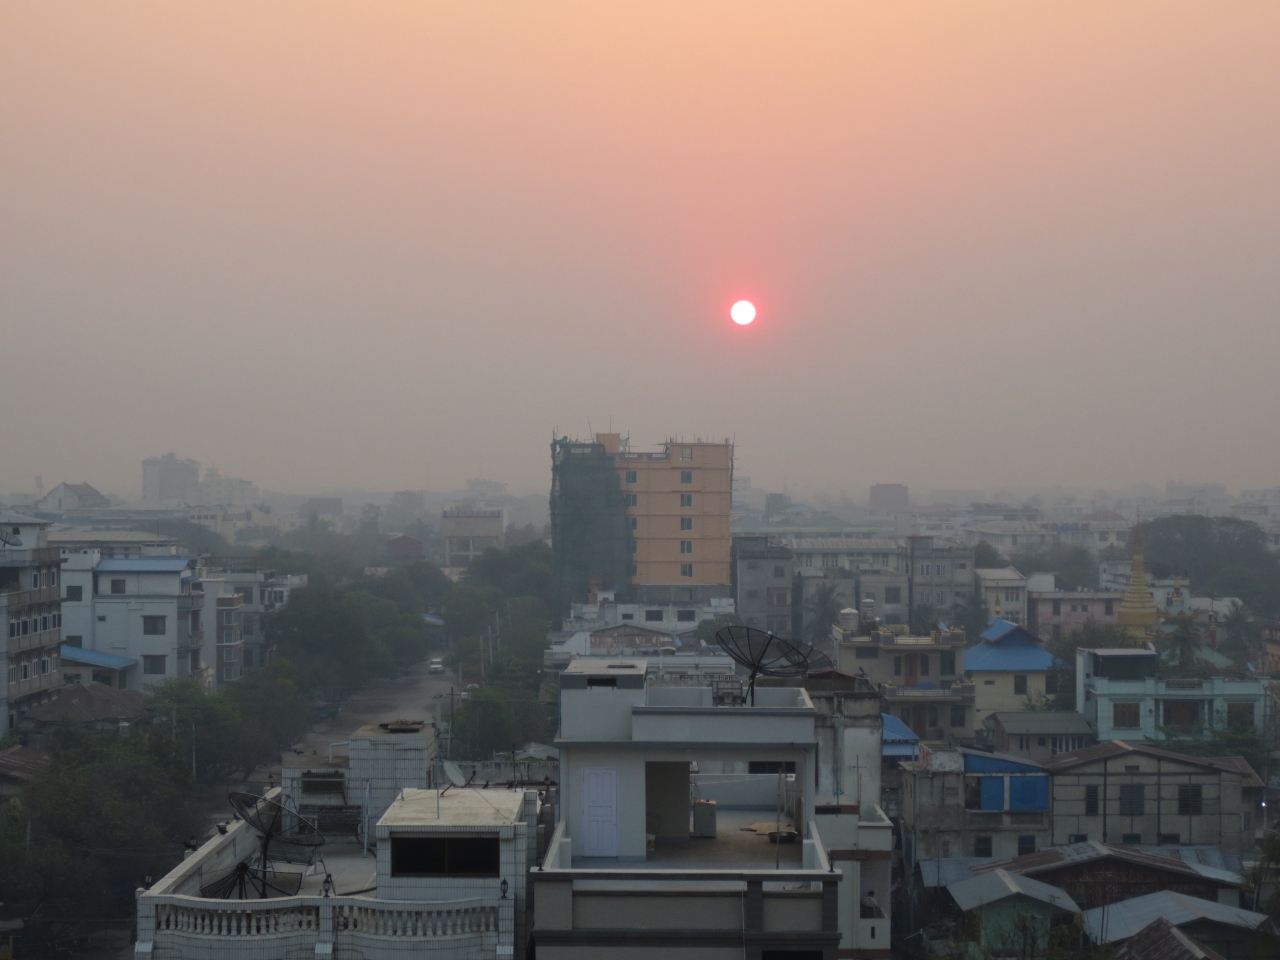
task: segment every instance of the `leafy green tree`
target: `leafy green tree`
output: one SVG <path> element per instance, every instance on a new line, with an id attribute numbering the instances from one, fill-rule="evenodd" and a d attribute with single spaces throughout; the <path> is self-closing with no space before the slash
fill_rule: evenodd
<path id="1" fill-rule="evenodd" d="M 1190 515 L 1177 515 L 1144 522 L 1140 528 L 1146 544 L 1146 561 L 1149 570 L 1158 577 L 1166 577 L 1177 571 L 1189 577 L 1197 592 L 1202 590 L 1212 596 L 1236 596 L 1251 608 L 1269 617 L 1280 611 L 1280 558 L 1269 550 L 1266 535 L 1257 524 L 1233 518 Z"/>
<path id="2" fill-rule="evenodd" d="M 722 614 L 713 618 L 700 621 L 692 635 L 694 640 L 704 642 L 710 646 L 716 645 L 715 634 L 726 626 L 744 625 L 742 619 L 735 614 Z"/>
<path id="3" fill-rule="evenodd" d="M 452 590 L 443 609 L 446 635 L 454 639 L 478 636 L 487 633 L 504 600 L 501 589 L 491 585 L 478 585 L 463 582 Z"/>
<path id="4" fill-rule="evenodd" d="M 390 673 L 390 659 L 385 649 L 371 640 L 361 618 L 360 604 L 346 603 L 340 591 L 309 586 L 304 589 L 292 591 L 288 602 L 281 610 L 267 617 L 265 631 L 268 642 L 275 645 L 279 655 L 294 663 L 298 685 L 305 691 L 332 701 L 339 700 L 376 676 Z"/>
<path id="5" fill-rule="evenodd" d="M 1197 652 L 1201 645 L 1201 631 L 1192 617 L 1182 613 L 1176 617 L 1173 631 L 1167 635 L 1164 645 L 1167 654 L 1171 656 L 1178 665 L 1184 668 L 1195 666 Z"/>
<path id="6" fill-rule="evenodd" d="M 1093 555 L 1084 547 L 1061 544 L 1054 544 L 1040 550 L 1028 550 L 1015 553 L 1010 559 L 1012 565 L 1025 572 L 1044 572 L 1057 574 L 1059 589 L 1072 590 L 1080 588 L 1096 588 L 1098 584 L 1098 564 Z"/>
<path id="7" fill-rule="evenodd" d="M 549 606 L 553 603 L 553 560 L 551 548 L 541 540 L 533 540 L 504 550 L 488 549 L 469 564 L 465 576 L 465 583 L 477 587 L 492 587 L 508 597 L 525 596 L 537 597 Z"/>
<path id="8" fill-rule="evenodd" d="M 916 603 L 912 608 L 910 622 L 910 629 L 913 636 L 927 636 L 933 632 L 936 627 L 941 611 L 933 605 L 928 603 Z"/>
<path id="9" fill-rule="evenodd" d="M 984 540 L 977 543 L 974 549 L 974 563 L 975 569 L 985 569 L 1002 568 L 1009 563 L 994 546 Z"/>
<path id="10" fill-rule="evenodd" d="M 967 641 L 971 644 L 979 642 L 981 632 L 986 630 L 991 618 L 985 600 L 980 591 L 975 590 L 965 597 L 964 601 L 958 601 L 953 605 L 951 615 L 955 625 L 964 629 Z"/>
<path id="11" fill-rule="evenodd" d="M 1222 652 L 1239 662 L 1257 656 L 1257 648 L 1261 635 L 1261 630 L 1248 608 L 1242 603 L 1234 602 L 1223 623 L 1225 635 Z"/>
<path id="12" fill-rule="evenodd" d="M 1059 692 L 1050 699 L 1049 709 L 1070 711 L 1078 708 L 1075 702 L 1076 674 L 1076 653 L 1081 648 L 1129 648 L 1142 646 L 1144 641 L 1136 638 L 1126 629 L 1110 624 L 1101 624 L 1091 621 L 1071 633 L 1047 642 L 1046 648 L 1055 658 L 1053 674 Z"/>
<path id="13" fill-rule="evenodd" d="M 552 706 L 532 699 L 495 688 L 484 688 L 471 692 L 470 697 L 456 708 L 452 725 L 453 756 L 474 759 L 489 759 L 496 753 L 504 753 L 529 740 L 548 741 L 554 736 L 554 729 L 551 719 Z"/>
<path id="14" fill-rule="evenodd" d="M 822 583 L 817 586 L 812 595 L 804 604 L 804 608 L 811 618 L 806 628 L 806 636 L 812 644 L 823 640 L 830 635 L 832 625 L 837 622 L 839 614 L 843 607 L 835 585 L 827 583 Z"/>

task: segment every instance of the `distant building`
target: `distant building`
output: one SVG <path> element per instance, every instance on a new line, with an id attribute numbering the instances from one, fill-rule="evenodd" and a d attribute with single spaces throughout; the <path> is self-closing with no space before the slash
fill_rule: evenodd
<path id="1" fill-rule="evenodd" d="M 64 556 L 84 551 L 96 551 L 103 557 L 115 557 L 119 558 L 173 556 L 177 555 L 178 545 L 176 538 L 142 530 L 118 529 L 103 529 L 79 526 L 55 526 L 50 529 L 48 535 L 49 545 L 60 549 Z"/>
<path id="2" fill-rule="evenodd" d="M 142 499 L 146 501 L 178 500 L 191 502 L 200 499 L 199 481 L 201 465 L 195 460 L 179 460 L 173 452 L 157 457 L 149 458 L 143 461 Z"/>
<path id="3" fill-rule="evenodd" d="M 343 500 L 339 497 L 311 497 L 305 501 L 300 512 L 304 518 L 317 517 L 322 520 L 339 521 L 343 518 L 344 512 Z"/>
<path id="4" fill-rule="evenodd" d="M 869 506 L 871 510 L 890 514 L 907 513 L 910 509 L 910 503 L 907 485 L 892 483 L 871 485 L 870 491 Z"/>
<path id="5" fill-rule="evenodd" d="M 484 553 L 488 549 L 501 548 L 505 524 L 505 512 L 500 508 L 488 508 L 471 505 L 457 505 L 445 509 L 442 515 L 441 532 L 445 545 L 445 570 L 453 574 L 460 574 L 472 560 Z"/>
<path id="6" fill-rule="evenodd" d="M 997 752 L 1026 758 L 1041 763 L 1058 754 L 1080 749 L 1092 745 L 1095 741 L 1091 727 L 1080 713 L 1073 711 L 1023 711 L 989 713 L 983 720 L 984 729 L 981 739 Z"/>
<path id="7" fill-rule="evenodd" d="M 987 611 L 993 616 L 1021 625 L 1027 624 L 1027 578 L 1014 567 L 980 569 L 976 571 L 977 588 L 985 603 Z"/>
<path id="8" fill-rule="evenodd" d="M 33 509 L 40 513 L 59 514 L 87 510 L 98 510 L 110 507 L 110 500 L 87 483 L 72 484 L 60 483 L 36 502 Z"/>
<path id="9" fill-rule="evenodd" d="M 792 636 L 792 586 L 795 562 L 789 548 L 771 543 L 767 536 L 733 537 L 732 546 L 733 564 L 732 569 L 734 597 L 737 615 L 747 624 L 784 638 Z"/>
<path id="10" fill-rule="evenodd" d="M 62 617 L 60 587 L 61 552 L 47 543 L 47 522 L 22 515 L 0 511 L 0 624 L 6 625 L 6 652 L 7 678 L 0 701 L 0 717 L 5 718 L 8 730 L 14 729 L 17 720 L 53 696 L 62 683 L 60 657 Z"/>
<path id="11" fill-rule="evenodd" d="M 627 512 L 631 541 L 631 587 L 636 599 L 698 599 L 732 594 L 730 518 L 732 492 L 733 446 L 730 442 L 666 441 L 658 452 L 635 452 L 619 434 L 596 434 L 596 439 L 613 458 Z"/>
<path id="12" fill-rule="evenodd" d="M 1089 623 L 1104 625 L 1115 625 L 1124 594 L 1118 591 L 1097 591 L 1091 590 L 1069 591 L 1039 591 L 1029 590 L 1027 596 L 1029 626 L 1040 640 L 1048 641 L 1069 635 Z"/>
<path id="13" fill-rule="evenodd" d="M 260 502 L 262 493 L 257 486 L 248 480 L 224 475 L 215 467 L 211 467 L 206 470 L 199 488 L 199 499 L 204 503 L 222 506 L 245 506 Z"/>
<path id="14" fill-rule="evenodd" d="M 402 560 L 419 560 L 425 557 L 424 545 L 422 541 L 409 535 L 401 535 L 388 540 L 384 547 L 386 554 L 390 557 Z"/>

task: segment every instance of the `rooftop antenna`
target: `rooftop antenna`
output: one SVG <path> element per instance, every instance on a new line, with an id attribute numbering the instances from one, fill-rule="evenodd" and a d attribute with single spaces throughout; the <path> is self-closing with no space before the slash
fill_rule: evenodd
<path id="1" fill-rule="evenodd" d="M 324 844 L 324 838 L 315 822 L 302 816 L 277 800 L 241 792 L 231 792 L 228 799 L 236 815 L 259 835 L 259 848 L 256 854 L 237 864 L 230 873 L 201 889 L 201 896 L 225 899 L 242 899 L 296 896 L 305 874 L 279 872 L 271 865 L 272 860 L 312 866 L 318 856 L 318 848 Z M 272 845 L 282 849 L 272 853 Z"/>
<path id="2" fill-rule="evenodd" d="M 734 661 L 749 671 L 748 691 L 753 707 L 756 678 L 760 675 L 778 677 L 801 677 L 813 670 L 832 667 L 830 659 L 807 644 L 785 640 L 762 630 L 742 625 L 731 625 L 720 629 L 715 635 L 716 642 Z"/>

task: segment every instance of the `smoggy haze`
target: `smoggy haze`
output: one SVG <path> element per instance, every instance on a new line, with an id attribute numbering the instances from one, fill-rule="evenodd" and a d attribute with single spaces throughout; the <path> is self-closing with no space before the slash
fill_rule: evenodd
<path id="1" fill-rule="evenodd" d="M 1280 8 L 1273 3 L 877 4 L 129 4 L 10 3 L 0 6 L 0 491 L 86 479 L 100 488 L 136 493 L 142 457 L 170 450 L 277 490 L 447 488 L 473 475 L 544 487 L 552 428 L 579 436 L 612 423 L 646 446 L 672 431 L 737 439 L 739 468 L 760 485 L 861 489 L 877 479 L 953 487 L 1213 479 L 1242 487 L 1280 484 Z M 761 307 L 753 327 L 735 328 L 726 311 L 741 296 Z"/>

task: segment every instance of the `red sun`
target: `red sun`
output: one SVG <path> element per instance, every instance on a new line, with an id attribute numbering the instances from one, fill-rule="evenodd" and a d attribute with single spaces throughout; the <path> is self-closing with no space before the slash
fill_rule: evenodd
<path id="1" fill-rule="evenodd" d="M 757 312 L 755 307 L 750 301 L 744 300 L 740 300 L 733 304 L 730 310 L 730 315 L 732 319 L 736 324 L 745 326 L 751 324 L 756 317 Z"/>

